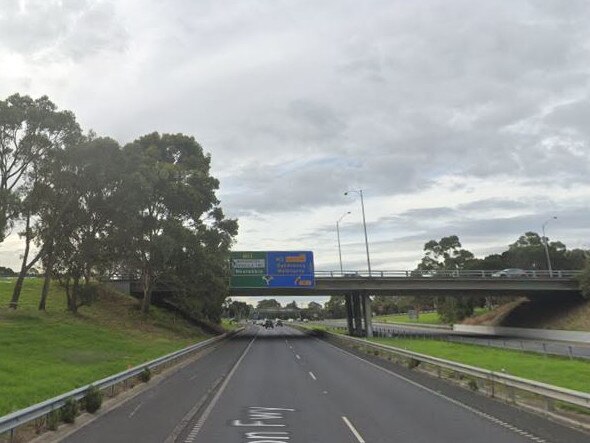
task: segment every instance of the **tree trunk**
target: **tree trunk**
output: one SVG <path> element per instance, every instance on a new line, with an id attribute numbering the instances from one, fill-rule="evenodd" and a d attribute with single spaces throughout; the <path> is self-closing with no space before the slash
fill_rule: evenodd
<path id="1" fill-rule="evenodd" d="M 71 302 L 71 296 L 70 283 L 70 279 L 67 275 L 64 286 L 66 295 L 66 307 L 69 311 L 69 309 Z"/>
<path id="2" fill-rule="evenodd" d="M 45 266 L 46 267 L 45 271 L 44 282 L 41 294 L 41 297 L 38 309 L 45 311 L 46 309 L 46 303 L 50 286 L 53 266 L 53 251 L 48 254 L 47 259 Z"/>
<path id="3" fill-rule="evenodd" d="M 71 290 L 71 294 L 69 298 L 69 309 L 72 313 L 77 314 L 78 304 L 79 282 L 79 277 L 75 277 L 73 283 L 72 289 Z"/>
<path id="4" fill-rule="evenodd" d="M 148 270 L 144 270 L 143 275 L 143 294 L 144 292 L 141 308 L 142 313 L 147 314 L 149 310 L 151 304 L 152 286 L 151 272 Z"/>
<path id="5" fill-rule="evenodd" d="M 15 309 L 17 308 L 23 284 L 24 279 L 28 270 L 27 267 L 28 254 L 29 254 L 31 238 L 30 229 L 30 214 L 31 213 L 27 214 L 25 232 L 25 248 L 24 252 L 20 271 L 13 292 L 10 304 L 10 308 Z"/>
<path id="6" fill-rule="evenodd" d="M 85 266 L 84 273 L 84 280 L 86 287 L 89 284 L 91 276 L 91 267 L 89 264 Z"/>

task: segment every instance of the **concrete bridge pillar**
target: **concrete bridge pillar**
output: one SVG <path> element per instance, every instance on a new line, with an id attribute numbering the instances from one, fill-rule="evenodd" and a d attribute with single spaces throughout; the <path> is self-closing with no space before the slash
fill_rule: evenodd
<path id="1" fill-rule="evenodd" d="M 354 336 L 362 336 L 362 331 L 363 327 L 362 323 L 361 304 L 361 295 L 358 293 L 354 293 L 352 296 L 354 328 Z"/>
<path id="2" fill-rule="evenodd" d="M 352 294 L 346 294 L 345 297 L 345 303 L 346 313 L 348 332 L 349 335 L 354 335 L 354 330 L 353 307 L 353 298 Z"/>
<path id="3" fill-rule="evenodd" d="M 362 295 L 364 308 L 365 331 L 366 337 L 373 337 L 372 321 L 372 317 L 371 300 L 369 294 Z"/>

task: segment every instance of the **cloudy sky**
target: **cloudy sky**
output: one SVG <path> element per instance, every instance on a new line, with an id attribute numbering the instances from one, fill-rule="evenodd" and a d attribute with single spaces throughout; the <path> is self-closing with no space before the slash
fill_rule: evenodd
<path id="1" fill-rule="evenodd" d="M 459 235 L 465 247 L 480 255 L 500 251 L 526 230 L 539 231 L 545 219 L 559 217 L 548 226 L 548 235 L 573 247 L 590 247 L 590 2 L 583 0 L 515 0 L 476 2 L 469 0 L 300 1 L 268 0 L 140 0 L 0 0 L 0 98 L 18 92 L 34 96 L 47 95 L 61 108 L 74 111 L 82 126 L 125 143 L 149 131 L 182 132 L 194 135 L 213 157 L 213 173 L 221 180 L 220 199 L 227 214 L 241 219 L 236 249 L 313 249 L 318 269 L 338 269 L 335 221 L 346 211 L 353 212 L 342 221 L 342 250 L 345 269 L 366 268 L 359 200 L 342 194 L 351 188 L 364 190 L 373 269 L 413 269 L 427 240 L 451 234 Z M 0 245 L 0 262 L 16 267 L 21 246 L 15 235 Z"/>

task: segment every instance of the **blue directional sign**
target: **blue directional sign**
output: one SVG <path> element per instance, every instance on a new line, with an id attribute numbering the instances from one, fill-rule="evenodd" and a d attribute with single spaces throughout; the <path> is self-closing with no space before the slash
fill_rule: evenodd
<path id="1" fill-rule="evenodd" d="M 233 288 L 262 288 L 266 287 L 285 288 L 311 288 L 315 287 L 313 255 L 311 251 L 235 251 L 231 253 L 230 262 L 231 276 L 229 285 Z"/>
<path id="2" fill-rule="evenodd" d="M 314 287 L 315 283 L 314 278 L 313 252 L 309 251 L 298 251 L 296 252 L 267 252 L 267 274 L 269 287 Z"/>

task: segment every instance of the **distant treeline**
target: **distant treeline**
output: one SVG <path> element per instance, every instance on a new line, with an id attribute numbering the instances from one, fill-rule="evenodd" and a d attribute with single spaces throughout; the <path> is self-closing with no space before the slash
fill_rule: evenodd
<path id="1" fill-rule="evenodd" d="M 238 228 L 237 220 L 226 218 L 215 195 L 220 182 L 209 174 L 211 158 L 191 135 L 149 133 L 123 146 L 113 139 L 82 131 L 72 112 L 59 110 L 46 96 L 36 99 L 15 94 L 0 102 L 0 243 L 11 232 L 17 232 L 23 240 L 22 261 L 10 306 L 17 309 L 24 277 L 36 266 L 42 269 L 45 280 L 38 309 L 44 309 L 50 283 L 55 278 L 64 286 L 67 296 L 67 308 L 74 312 L 87 300 L 87 292 L 93 281 L 115 275 L 130 275 L 140 280 L 143 290 L 142 311 L 149 311 L 152 291 L 159 281 L 173 288 L 174 303 L 192 314 L 215 321 L 220 317 L 222 303 L 227 294 L 227 255 Z"/>
<path id="2" fill-rule="evenodd" d="M 17 275 L 16 272 L 11 269 L 11 268 L 0 266 L 0 276 L 5 277 L 12 277 Z"/>

